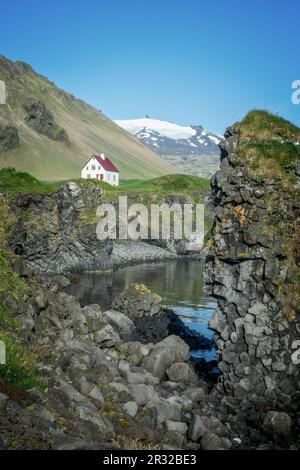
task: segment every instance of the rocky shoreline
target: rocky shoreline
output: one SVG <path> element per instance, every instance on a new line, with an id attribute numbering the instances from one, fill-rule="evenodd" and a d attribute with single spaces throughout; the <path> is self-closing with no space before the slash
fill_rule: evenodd
<path id="1" fill-rule="evenodd" d="M 169 334 L 170 321 L 159 297 L 142 285 L 133 285 L 116 299 L 111 310 L 102 313 L 98 304 L 81 308 L 74 298 L 62 292 L 63 284 L 56 279 L 28 271 L 24 277 L 30 290 L 29 301 L 13 313 L 22 326 L 21 335 L 33 351 L 38 351 L 38 362 L 36 366 L 43 383 L 42 387 L 24 391 L 0 381 L 0 449 L 22 448 L 43 449 L 111 449 L 124 448 L 208 450 L 237 448 L 242 449 L 291 447 L 290 437 L 291 426 L 284 414 L 272 416 L 236 408 L 234 401 L 210 391 L 206 382 L 200 379 L 190 359 L 190 350 L 188 344 L 175 334 Z M 13 307 L 13 299 L 6 298 L 7 302 Z M 152 323 L 151 332 L 147 327 Z"/>
<path id="2" fill-rule="evenodd" d="M 144 242 L 133 242 L 127 241 L 122 243 L 114 242 L 113 245 L 112 258 L 113 268 L 116 269 L 130 265 L 148 263 L 153 263 L 174 260 L 180 259 L 181 257 L 178 253 L 169 250 L 165 248 Z"/>
<path id="3" fill-rule="evenodd" d="M 299 258 L 298 235 L 299 205 L 291 183 L 288 190 L 272 177 L 259 178 L 250 174 L 251 168 L 238 158 L 240 135 L 235 129 L 228 129 L 222 147 L 221 171 L 211 180 L 215 218 L 206 263 L 208 291 L 218 299 L 218 308 L 209 325 L 216 331 L 215 341 L 220 359 L 207 370 L 205 364 L 191 360 L 190 348 L 196 344 L 204 348 L 212 346 L 188 330 L 174 313 L 163 306 L 160 298 L 143 285 L 134 284 L 115 299 L 111 309 L 104 311 L 96 304 L 81 307 L 75 298 L 65 293 L 65 274 L 86 270 L 109 270 L 127 264 L 184 255 L 184 247 L 146 245 L 142 243 L 133 248 L 127 244 L 114 245 L 111 241 L 101 242 L 95 238 L 95 207 L 103 198 L 98 186 L 81 187 L 71 182 L 53 194 L 1 194 L 0 236 L 6 251 L 0 255 L 3 288 L 0 299 L 4 312 L 4 336 L 20 347 L 26 346 L 28 355 L 34 355 L 34 368 L 37 373 L 36 385 L 23 389 L 0 379 L 0 449 L 176 449 L 197 450 L 258 449 L 299 449 L 299 365 L 294 346 L 299 339 L 299 307 L 295 281 Z M 21 373 L 26 360 L 22 354 Z M 216 376 L 217 365 L 223 374 Z"/>

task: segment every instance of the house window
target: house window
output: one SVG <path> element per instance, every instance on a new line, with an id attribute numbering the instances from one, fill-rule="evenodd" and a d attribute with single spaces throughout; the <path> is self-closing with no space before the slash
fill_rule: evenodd
<path id="1" fill-rule="evenodd" d="M 92 165 L 91 169 L 94 170 L 96 169 L 95 165 Z"/>
<path id="2" fill-rule="evenodd" d="M 91 178 L 91 175 L 89 174 L 87 174 L 87 178 Z"/>
<path id="3" fill-rule="evenodd" d="M 89 168 L 87 165 L 86 168 L 87 172 Z"/>
<path id="4" fill-rule="evenodd" d="M 98 169 L 99 170 L 101 170 L 101 166 L 99 164 Z"/>
<path id="5" fill-rule="evenodd" d="M 113 179 L 114 183 L 116 180 L 116 176 L 114 174 Z"/>

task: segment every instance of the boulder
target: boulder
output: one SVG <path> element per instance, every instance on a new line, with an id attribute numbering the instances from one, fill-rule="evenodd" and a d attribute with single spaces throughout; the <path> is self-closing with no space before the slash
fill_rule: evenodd
<path id="1" fill-rule="evenodd" d="M 221 439 L 215 434 L 209 431 L 206 431 L 201 440 L 201 449 L 204 450 L 224 450 L 224 446 Z"/>
<path id="2" fill-rule="evenodd" d="M 134 400 L 138 405 L 142 406 L 154 399 L 158 398 L 158 394 L 157 393 L 152 385 L 138 384 L 129 384 L 128 387 L 129 391 L 131 394 Z"/>
<path id="3" fill-rule="evenodd" d="M 187 385 L 196 385 L 199 381 L 197 374 L 196 374 L 191 365 L 186 363 L 181 362 L 177 362 L 173 364 L 167 369 L 166 373 L 170 381 L 176 382 L 183 383 Z"/>
<path id="4" fill-rule="evenodd" d="M 123 340 L 130 340 L 134 334 L 135 329 L 133 321 L 124 314 L 116 311 L 114 310 L 111 310 L 104 312 L 104 318 L 119 334 Z"/>
<path id="5" fill-rule="evenodd" d="M 188 428 L 187 424 L 182 422 L 168 420 L 167 422 L 166 420 L 166 427 L 168 431 L 172 432 L 176 432 L 185 436 L 188 429 Z"/>
<path id="6" fill-rule="evenodd" d="M 109 348 L 114 346 L 118 344 L 121 340 L 119 335 L 114 329 L 111 325 L 106 325 L 105 327 L 98 331 L 94 333 L 94 340 L 99 346 L 104 348 L 105 347 Z"/>
<path id="7" fill-rule="evenodd" d="M 153 344 L 149 343 L 150 344 L 142 344 L 139 342 L 132 342 L 124 343 L 124 342 L 117 346 L 121 354 L 121 357 L 126 358 L 126 360 L 135 366 L 139 366 L 141 363 L 144 357 L 148 355 L 153 348 Z"/>
<path id="8" fill-rule="evenodd" d="M 188 435 L 189 439 L 195 442 L 197 442 L 200 438 L 204 436 L 204 435 L 207 430 L 204 424 L 202 418 L 198 415 L 193 413 L 193 417 L 190 425 L 188 431 Z"/>
<path id="9" fill-rule="evenodd" d="M 141 384 L 143 383 L 152 385 L 156 385 L 159 383 L 159 379 L 148 372 L 140 368 L 137 368 L 133 366 L 130 367 L 130 365 L 128 362 L 121 360 L 119 363 L 119 371 L 122 377 L 124 377 L 128 384 Z"/>
<path id="10" fill-rule="evenodd" d="M 123 406 L 123 408 L 126 414 L 127 414 L 133 418 L 135 417 L 138 411 L 138 406 L 136 402 L 132 401 L 127 401 Z"/>
<path id="11" fill-rule="evenodd" d="M 174 403 L 170 403 L 170 402 L 162 398 L 158 398 L 149 401 L 145 406 L 149 409 L 154 410 L 157 415 L 157 424 L 159 425 L 164 422 L 171 421 L 181 421 L 181 409 L 179 405 Z"/>
<path id="12" fill-rule="evenodd" d="M 136 339 L 146 343 L 160 341 L 169 335 L 168 327 L 170 322 L 169 314 L 163 309 L 161 297 L 142 284 L 132 284 L 129 288 L 125 289 L 114 301 L 111 308 L 123 313 L 131 319 L 134 323 L 136 334 Z"/>
<path id="13" fill-rule="evenodd" d="M 178 362 L 183 362 L 188 360 L 190 356 L 189 348 L 187 344 L 177 336 L 171 335 L 162 341 L 156 344 L 150 354 L 143 359 L 142 363 L 142 367 L 150 372 L 161 380 L 165 375 L 166 371 L 173 363 Z"/>
<path id="14" fill-rule="evenodd" d="M 287 413 L 274 411 L 269 411 L 265 416 L 263 422 L 262 428 L 264 432 L 270 439 L 281 442 L 286 442 L 289 440 L 291 433 L 291 418 Z"/>
<path id="15" fill-rule="evenodd" d="M 124 313 L 130 317 L 135 317 L 154 316 L 161 311 L 162 307 L 162 298 L 158 295 L 150 290 L 143 284 L 134 283 L 130 286 L 121 293 L 114 301 L 112 305 L 113 309 Z"/>

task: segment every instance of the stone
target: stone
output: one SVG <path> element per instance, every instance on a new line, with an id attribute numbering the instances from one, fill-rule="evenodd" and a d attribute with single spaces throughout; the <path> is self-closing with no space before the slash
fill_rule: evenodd
<path id="1" fill-rule="evenodd" d="M 133 418 L 135 417 L 138 411 L 138 406 L 136 402 L 132 401 L 127 401 L 123 406 L 123 408 L 126 414 L 127 414 Z"/>
<path id="2" fill-rule="evenodd" d="M 142 406 L 159 396 L 152 385 L 138 384 L 129 384 L 128 387 L 129 391 L 134 399 L 134 401 L 136 401 L 138 405 Z"/>
<path id="3" fill-rule="evenodd" d="M 130 339 L 133 335 L 135 330 L 133 321 L 125 315 L 123 313 L 115 311 L 116 310 L 108 310 L 110 311 L 105 311 L 103 315 L 104 317 L 112 326 L 119 334 L 123 340 L 126 340 Z"/>
<path id="4" fill-rule="evenodd" d="M 196 385 L 199 381 L 197 374 L 196 374 L 191 365 L 186 363 L 180 362 L 176 362 L 171 365 L 166 371 L 166 373 L 170 381 L 176 382 L 183 383 L 187 385 Z"/>
<path id="5" fill-rule="evenodd" d="M 198 415 L 193 413 L 193 417 L 190 425 L 188 431 L 188 438 L 194 442 L 198 442 L 200 438 L 204 436 L 205 432 L 207 431 L 206 426 L 205 428 L 202 418 Z"/>
<path id="6" fill-rule="evenodd" d="M 262 428 L 264 432 L 267 436 L 273 440 L 281 442 L 286 442 L 290 439 L 291 433 L 291 418 L 287 413 L 274 411 L 269 411 L 265 416 L 263 422 Z"/>
<path id="7" fill-rule="evenodd" d="M 173 421 L 181 421 L 181 410 L 180 406 L 174 403 L 172 403 L 162 398 L 154 399 L 149 401 L 146 405 L 147 408 L 154 410 L 157 414 L 157 423 L 158 425 L 170 420 Z"/>
<path id="8" fill-rule="evenodd" d="M 98 411 L 96 413 L 88 407 L 84 406 L 78 406 L 74 411 L 74 415 L 83 420 L 93 424 L 98 428 L 98 430 L 102 435 L 104 439 L 111 439 L 114 433 L 112 423 L 105 417 L 100 415 Z"/>
<path id="9" fill-rule="evenodd" d="M 144 357 L 148 355 L 153 348 L 153 344 L 149 343 L 150 344 L 142 344 L 139 342 L 130 342 L 128 343 L 122 343 L 119 347 L 120 352 L 125 356 L 126 360 L 135 366 L 139 366 L 141 363 Z"/>
<path id="10" fill-rule="evenodd" d="M 143 284 L 136 283 L 131 285 L 120 294 L 113 302 L 112 307 L 116 310 L 120 312 L 125 313 L 130 317 L 138 317 L 147 315 L 151 317 L 154 316 L 161 311 L 162 307 L 162 298 L 158 295 L 150 290 Z"/>
<path id="11" fill-rule="evenodd" d="M 182 422 L 168 420 L 167 422 L 166 420 L 166 427 L 168 431 L 172 432 L 176 432 L 185 436 L 188 429 L 188 428 L 187 424 Z"/>
<path id="12" fill-rule="evenodd" d="M 132 371 L 130 365 L 128 362 L 121 360 L 119 363 L 119 371 L 122 377 L 124 377 L 129 384 L 141 384 L 145 383 L 146 384 L 155 385 L 159 383 L 159 379 L 148 372 L 140 368 L 136 368 L 132 366 L 133 370 Z"/>
<path id="13" fill-rule="evenodd" d="M 94 340 L 99 346 L 104 347 L 112 347 L 118 344 L 121 340 L 119 334 L 115 331 L 111 325 L 106 325 L 105 327 L 100 330 L 95 332 L 94 335 Z"/>
<path id="14" fill-rule="evenodd" d="M 51 423 L 54 423 L 55 421 L 55 417 L 52 412 L 49 411 L 45 406 L 38 404 L 34 404 L 30 410 L 30 412 L 41 419 L 42 419 Z"/>
<path id="15" fill-rule="evenodd" d="M 192 410 L 194 406 L 194 403 L 188 398 L 187 398 L 184 396 L 173 395 L 173 396 L 168 397 L 167 400 L 168 402 L 177 406 L 181 408 L 183 412 L 188 412 Z"/>
<path id="16" fill-rule="evenodd" d="M 244 379 L 241 379 L 239 383 L 240 387 L 246 391 L 247 392 L 251 391 L 252 389 L 252 385 L 251 380 L 247 378 L 242 378 Z"/>
<path id="17" fill-rule="evenodd" d="M 66 437 L 64 436 L 62 437 L 56 438 L 54 441 L 53 448 L 54 450 L 65 451 L 86 450 L 96 450 L 95 444 L 84 440 L 79 438 Z M 99 449 L 101 449 L 101 445 L 99 445 Z"/>
<path id="18" fill-rule="evenodd" d="M 93 399 L 93 400 L 97 402 L 97 404 L 101 405 L 101 407 L 104 403 L 104 398 L 99 388 L 95 386 L 89 391 L 88 396 Z"/>
<path id="19" fill-rule="evenodd" d="M 201 449 L 204 450 L 224 450 L 224 445 L 223 447 L 222 441 L 217 435 L 209 431 L 206 431 L 201 440 Z"/>
<path id="20" fill-rule="evenodd" d="M 150 354 L 143 359 L 142 363 L 142 367 L 144 368 L 160 379 L 164 377 L 167 369 L 175 362 L 184 362 L 188 360 L 190 355 L 189 348 L 187 344 L 177 336 L 171 335 L 164 340 L 156 344 Z"/>
<path id="21" fill-rule="evenodd" d="M 201 402 L 206 395 L 207 395 L 209 390 L 206 382 L 201 382 L 198 387 L 194 388 L 189 388 L 184 394 L 194 402 Z"/>

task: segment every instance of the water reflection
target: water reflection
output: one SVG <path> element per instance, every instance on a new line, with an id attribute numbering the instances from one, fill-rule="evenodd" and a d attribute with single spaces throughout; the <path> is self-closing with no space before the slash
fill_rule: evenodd
<path id="1" fill-rule="evenodd" d="M 98 303 L 104 309 L 109 309 L 113 300 L 124 288 L 135 282 L 143 283 L 148 287 L 162 296 L 165 304 L 176 312 L 188 326 L 210 338 L 214 335 L 208 328 L 208 322 L 217 305 L 215 299 L 203 292 L 203 263 L 199 261 L 189 260 L 185 261 L 173 261 L 156 264 L 148 264 L 132 266 L 120 269 L 112 273 L 84 273 L 72 278 L 72 285 L 68 288 L 68 292 L 77 297 L 82 306 L 93 303 Z M 208 360 L 215 359 L 215 350 L 210 351 L 198 351 L 193 353 L 194 357 L 203 357 Z"/>

